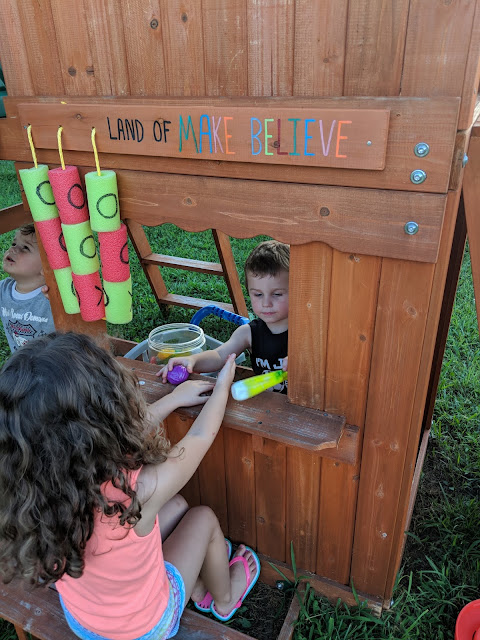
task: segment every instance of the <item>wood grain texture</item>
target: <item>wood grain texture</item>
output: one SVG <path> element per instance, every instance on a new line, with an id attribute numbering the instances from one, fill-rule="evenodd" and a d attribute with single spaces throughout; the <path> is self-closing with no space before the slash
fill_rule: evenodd
<path id="1" fill-rule="evenodd" d="M 228 516 L 228 535 L 233 541 L 245 544 L 257 548 L 255 514 L 255 458 L 251 436 L 229 428 L 224 435 L 226 484 L 227 490 Z"/>
<path id="2" fill-rule="evenodd" d="M 338 0 L 334 2 L 319 2 L 315 0 L 298 0 L 295 4 L 294 78 L 294 96 L 339 96 L 343 94 L 345 54 L 348 0 Z"/>
<path id="3" fill-rule="evenodd" d="M 36 2 L 18 2 L 18 8 L 24 34 L 24 40 L 29 68 L 34 70 L 31 76 L 35 95 L 46 95 L 57 96 L 65 94 L 65 88 L 62 76 L 58 47 L 50 0 L 40 0 Z"/>
<path id="4" fill-rule="evenodd" d="M 288 398 L 292 403 L 324 410 L 326 352 L 330 295 L 330 287 L 332 250 L 322 243 L 311 243 L 303 246 L 291 246 L 290 256 L 289 303 L 289 373 Z"/>
<path id="5" fill-rule="evenodd" d="M 253 440 L 255 463 L 255 501 L 257 550 L 285 562 L 285 541 L 286 499 L 285 493 L 286 483 L 286 446 L 255 436 Z M 261 443 L 256 446 L 256 439 Z"/>
<path id="6" fill-rule="evenodd" d="M 345 75 L 343 89 L 343 96 L 355 95 L 399 95 L 401 83 L 404 52 L 405 37 L 410 0 L 355 0 L 349 3 L 347 36 L 346 43 Z M 417 95 L 414 93 L 404 92 L 404 95 Z"/>
<path id="7" fill-rule="evenodd" d="M 471 34 L 476 3 L 469 0 L 457 0 L 445 2 L 434 0 L 410 0 L 409 12 L 402 78 L 402 91 L 403 95 L 430 96 L 462 96 Z"/>
<path id="8" fill-rule="evenodd" d="M 230 0 L 227 4 L 222 0 L 203 0 L 202 5 L 205 72 L 205 96 L 246 96 L 248 92 L 248 54 L 247 33 L 246 0 Z"/>
<path id="9" fill-rule="evenodd" d="M 35 88 L 32 79 L 32 72 L 30 71 L 28 57 L 26 50 L 19 7 L 17 0 L 9 0 L 2 3 L 2 9 L 0 12 L 0 31 L 2 35 L 0 39 L 0 57 L 6 85 L 10 96 L 16 96 L 20 95 L 31 96 L 35 95 Z"/>
<path id="10" fill-rule="evenodd" d="M 343 252 L 388 256 L 430 262 L 436 262 L 446 197 L 438 194 L 422 194 L 315 186 L 283 184 L 247 180 L 205 179 L 201 177 L 159 174 L 156 181 L 152 181 L 149 172 L 117 171 L 121 217 L 150 227 L 170 222 L 188 231 L 202 231 L 209 228 L 217 229 L 233 237 L 251 237 L 264 234 L 293 245 L 322 241 Z M 421 231 L 413 236 L 406 235 L 404 227 L 413 212 Z M 84 175 L 90 169 L 79 167 L 80 175 Z"/>
<path id="11" fill-rule="evenodd" d="M 452 242 L 456 225 L 460 190 L 449 192 L 440 248 L 440 258 L 435 266 L 425 331 L 418 374 L 418 379 L 412 404 L 412 414 L 406 453 L 406 460 L 402 479 L 398 511 L 392 547 L 392 552 L 385 590 L 385 598 L 390 600 L 393 590 L 396 576 L 399 569 L 405 540 L 405 533 L 409 525 L 409 513 L 412 503 L 412 492 L 416 489 L 412 483 L 417 462 L 417 457 L 422 428 L 430 429 L 430 424 L 425 423 L 425 408 L 430 402 L 428 393 L 436 393 L 436 387 L 430 386 L 432 366 L 438 346 L 436 338 L 439 334 L 439 323 L 443 314 L 450 318 L 451 307 L 445 306 L 445 297 L 450 295 L 449 290 L 456 285 L 459 271 L 454 275 L 449 269 L 455 265 L 457 247 L 452 254 Z M 448 274 L 454 277 L 454 282 L 447 282 Z"/>
<path id="12" fill-rule="evenodd" d="M 294 22 L 294 0 L 278 0 L 274 3 L 269 0 L 247 0 L 248 58 L 248 96 L 287 96 L 292 95 L 293 85 L 293 62 Z"/>
<path id="13" fill-rule="evenodd" d="M 472 274 L 475 296 L 477 315 L 477 321 L 480 329 L 480 222 L 477 210 L 480 194 L 480 137 L 472 136 L 468 151 L 469 160 L 466 166 L 465 171 L 463 189 L 463 194 L 465 205 L 465 211 L 470 250 Z"/>
<path id="14" fill-rule="evenodd" d="M 97 94 L 92 52 L 91 50 L 86 8 L 83 0 L 78 0 L 70 5 L 67 13 L 63 0 L 51 0 L 51 5 L 61 70 L 65 93 L 69 96 L 93 96 Z"/>
<path id="15" fill-rule="evenodd" d="M 104 96 L 125 96 L 130 95 L 130 88 L 124 32 L 124 24 L 122 18 L 122 8 L 126 3 L 119 3 L 114 0 L 84 0 L 86 16 L 88 27 L 90 47 L 92 53 L 93 69 L 96 86 L 96 94 Z"/>
<path id="16" fill-rule="evenodd" d="M 135 167 L 140 170 L 253 179 L 320 184 L 358 186 L 426 192 L 446 192 L 455 141 L 459 102 L 458 98 L 435 99 L 415 98 L 349 98 L 340 100 L 343 106 L 354 109 L 385 108 L 391 111 L 385 170 L 380 171 L 344 169 L 340 172 L 334 168 L 257 165 L 246 163 L 189 160 L 181 158 L 136 157 Z M 62 119 L 64 123 L 63 141 L 69 163 L 79 165 L 92 165 L 90 131 L 93 121 L 84 119 L 80 107 L 94 104 L 101 99 L 75 99 L 76 109 L 67 104 L 62 106 Z M 35 125 L 33 135 L 40 161 L 50 163 L 58 161 L 56 142 L 58 122 L 50 106 L 38 121 L 39 108 L 26 112 Z M 9 123 L 11 140 L 3 149 L 4 159 L 29 160 L 30 154 L 26 134 L 18 120 Z M 314 99 L 304 98 L 257 98 L 254 104 L 286 106 L 294 104 L 300 108 L 311 106 L 326 108 L 338 108 L 340 99 L 318 98 Z M 25 97 L 21 99 L 5 98 L 7 116 L 17 117 L 20 104 L 59 104 L 59 99 Z M 113 169 L 132 166 L 129 157 L 102 152 L 103 163 Z M 179 105 L 179 100 L 152 100 L 144 98 L 108 100 L 113 104 L 136 104 Z M 238 98 L 203 98 L 201 102 L 206 105 L 246 105 Z M 415 144 L 420 141 L 428 142 L 431 148 L 429 155 L 421 159 L 416 158 L 413 151 Z M 412 170 L 421 168 L 427 173 L 427 181 L 415 186 L 409 178 Z M 89 153 L 68 152 L 70 135 Z M 182 98 L 182 105 L 198 104 L 198 100 Z M 53 154 L 41 150 L 42 143 L 56 150 Z M 67 98 L 63 102 L 73 102 Z M 77 129 L 82 135 L 76 135 Z"/>
<path id="17" fill-rule="evenodd" d="M 434 268 L 430 265 L 384 259 L 382 265 L 372 358 L 362 457 L 362 470 L 360 481 L 351 577 L 358 588 L 369 593 L 381 594 L 385 590 L 400 494 L 400 484 L 406 459 L 409 434 L 421 355 L 421 346 L 424 339 Z"/>

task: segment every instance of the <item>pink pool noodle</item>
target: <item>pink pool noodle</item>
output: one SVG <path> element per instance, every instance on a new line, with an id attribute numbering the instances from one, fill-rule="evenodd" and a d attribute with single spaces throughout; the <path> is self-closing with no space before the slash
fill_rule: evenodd
<path id="1" fill-rule="evenodd" d="M 167 381 L 174 385 L 178 385 L 188 379 L 189 375 L 188 371 L 185 367 L 181 365 L 177 365 L 172 368 L 172 370 L 167 373 Z"/>
<path id="2" fill-rule="evenodd" d="M 93 321 L 105 318 L 104 294 L 98 270 L 94 273 L 85 275 L 79 275 L 72 273 L 72 277 L 79 301 L 81 317 L 86 321 Z"/>
<path id="3" fill-rule="evenodd" d="M 70 266 L 70 263 L 61 227 L 60 218 L 56 217 L 48 220 L 40 221 L 36 223 L 36 228 L 39 234 L 47 256 L 50 265 L 52 269 L 61 269 Z"/>
<path id="4" fill-rule="evenodd" d="M 122 222 L 119 230 L 113 231 L 98 232 L 98 236 L 100 247 L 100 256 L 102 267 L 102 275 L 103 279 L 109 282 L 123 282 L 130 277 L 129 257 L 128 253 L 127 232 L 127 227 Z"/>
<path id="5" fill-rule="evenodd" d="M 48 175 L 59 213 L 62 224 L 75 224 L 89 220 L 89 215 L 86 196 L 82 185 L 77 167 L 73 166 L 66 166 L 64 170 L 60 167 L 48 171 Z"/>

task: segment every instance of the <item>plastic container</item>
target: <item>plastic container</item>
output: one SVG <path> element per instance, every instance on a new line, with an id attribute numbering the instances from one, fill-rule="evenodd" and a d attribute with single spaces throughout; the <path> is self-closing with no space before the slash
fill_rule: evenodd
<path id="1" fill-rule="evenodd" d="M 147 346 L 148 359 L 152 364 L 162 365 L 166 364 L 171 357 L 187 356 L 203 351 L 207 349 L 205 336 L 203 330 L 197 325 L 186 323 L 173 323 L 160 326 L 152 330 L 148 337 L 148 348 Z"/>

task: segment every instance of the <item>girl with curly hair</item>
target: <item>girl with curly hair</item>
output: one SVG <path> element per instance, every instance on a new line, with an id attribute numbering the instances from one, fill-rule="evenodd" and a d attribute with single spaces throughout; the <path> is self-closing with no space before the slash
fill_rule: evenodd
<path id="1" fill-rule="evenodd" d="M 260 567 L 255 552 L 241 544 L 229 564 L 224 537 L 215 514 L 206 506 L 190 508 L 177 492 L 188 482 L 214 440 L 222 422 L 235 367 L 235 354 L 230 355 L 215 384 L 205 380 L 186 381 L 164 398 L 147 407 L 135 378 L 88 336 L 72 333 L 53 333 L 26 344 L 7 361 L 0 372 L 0 572 L 5 583 L 19 577 L 43 588 L 55 581 L 68 624 L 77 636 L 86 640 L 158 640 L 175 636 L 187 598 L 191 597 L 201 610 L 210 610 L 220 620 L 230 619 L 258 578 Z M 171 450 L 158 423 L 177 407 L 204 403 L 203 408 L 187 434 Z"/>

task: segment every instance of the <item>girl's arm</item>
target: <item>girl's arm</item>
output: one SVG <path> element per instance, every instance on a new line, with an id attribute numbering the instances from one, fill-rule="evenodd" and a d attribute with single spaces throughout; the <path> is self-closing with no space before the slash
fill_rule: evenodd
<path id="1" fill-rule="evenodd" d="M 146 419 L 154 425 L 156 425 L 161 422 L 174 411 L 180 407 L 193 406 L 200 404 L 205 404 L 209 397 L 201 394 L 206 394 L 214 388 L 214 382 L 203 380 L 188 380 L 175 388 L 172 392 L 148 406 Z"/>
<path id="2" fill-rule="evenodd" d="M 203 373 L 218 371 L 225 363 L 229 354 L 233 353 L 238 354 L 251 347 L 251 329 L 249 324 L 240 326 L 236 329 L 228 341 L 213 350 L 209 350 L 183 357 L 171 358 L 168 363 L 155 375 L 162 377 L 163 382 L 167 382 L 167 374 L 175 365 L 183 365 L 190 373 L 194 372 Z"/>
<path id="3" fill-rule="evenodd" d="M 219 374 L 211 396 L 207 400 L 199 415 L 186 435 L 173 447 L 166 461 L 155 465 L 145 465 L 140 474 L 138 484 L 138 496 L 142 504 L 142 528 L 149 522 L 153 523 L 160 508 L 171 498 L 181 490 L 192 476 L 215 439 L 223 420 L 226 405 L 235 370 L 235 354 L 230 354 L 227 359 L 226 363 Z"/>

